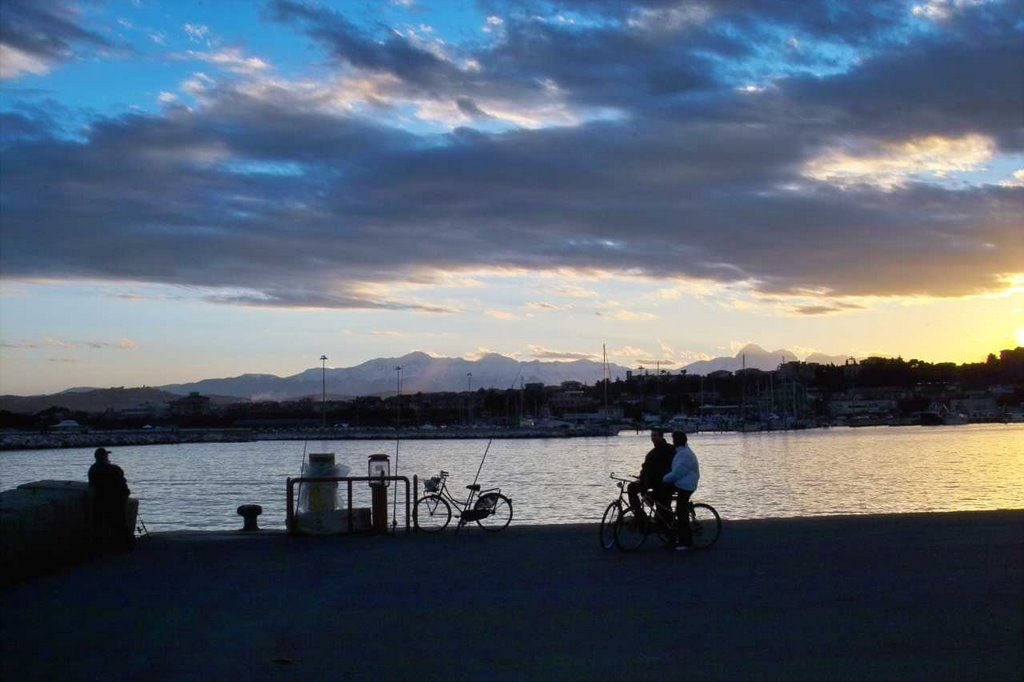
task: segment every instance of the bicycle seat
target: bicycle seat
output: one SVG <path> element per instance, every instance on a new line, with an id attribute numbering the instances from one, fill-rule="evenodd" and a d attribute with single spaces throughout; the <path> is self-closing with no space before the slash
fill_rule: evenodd
<path id="1" fill-rule="evenodd" d="M 482 487 L 478 484 L 471 484 L 466 486 L 467 491 L 468 490 L 475 491 L 479 491 Z"/>

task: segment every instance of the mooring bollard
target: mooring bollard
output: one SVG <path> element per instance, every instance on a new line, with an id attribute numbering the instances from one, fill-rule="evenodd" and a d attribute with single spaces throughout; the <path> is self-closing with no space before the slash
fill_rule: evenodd
<path id="1" fill-rule="evenodd" d="M 243 531 L 255 531 L 259 530 L 257 523 L 257 518 L 262 512 L 262 506 L 254 504 L 246 504 L 238 507 L 237 512 L 244 520 Z"/>

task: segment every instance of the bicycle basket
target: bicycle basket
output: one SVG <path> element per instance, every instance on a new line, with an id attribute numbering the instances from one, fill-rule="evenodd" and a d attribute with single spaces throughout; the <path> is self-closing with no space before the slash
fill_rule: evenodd
<path id="1" fill-rule="evenodd" d="M 427 480 L 424 485 L 425 492 L 437 492 L 439 488 L 440 478 L 441 477 L 435 476 Z"/>

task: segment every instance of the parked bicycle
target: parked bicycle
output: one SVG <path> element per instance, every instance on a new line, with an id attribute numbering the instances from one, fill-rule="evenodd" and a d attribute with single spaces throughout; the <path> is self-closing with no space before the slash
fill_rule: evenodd
<path id="1" fill-rule="evenodd" d="M 665 544 L 674 542 L 676 521 L 674 512 L 669 508 L 657 503 L 649 493 L 645 492 L 639 495 L 644 514 L 643 518 L 638 517 L 631 507 L 625 487 L 636 478 L 621 478 L 612 473 L 609 478 L 615 480 L 619 491 L 618 498 L 609 503 L 603 515 L 599 530 L 601 547 L 608 550 L 615 546 L 624 551 L 633 551 L 642 546 L 650 534 L 657 534 Z M 719 538 L 721 530 L 721 517 L 710 504 L 690 501 L 689 516 L 694 549 L 705 549 L 711 547 Z"/>
<path id="2" fill-rule="evenodd" d="M 465 503 L 459 502 L 449 493 L 446 483 L 450 473 L 442 470 L 438 476 L 433 476 L 425 482 L 426 495 L 417 500 L 415 508 L 415 524 L 418 529 L 427 532 L 439 532 L 448 526 L 453 515 L 452 506 L 457 510 L 453 513 L 459 518 L 456 532 L 467 523 L 476 522 L 484 531 L 495 532 L 502 530 L 508 526 L 512 518 L 513 512 L 511 499 L 502 494 L 500 488 L 492 488 L 482 491 L 480 485 L 474 483 L 465 487 L 469 492 Z"/>

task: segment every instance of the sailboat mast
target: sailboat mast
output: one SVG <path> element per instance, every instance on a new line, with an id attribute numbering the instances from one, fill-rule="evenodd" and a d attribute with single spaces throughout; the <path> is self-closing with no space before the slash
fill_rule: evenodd
<path id="1" fill-rule="evenodd" d="M 608 419 L 608 392 L 609 374 L 606 349 L 606 345 L 602 344 L 603 356 L 603 378 L 604 414 L 605 418 Z"/>

